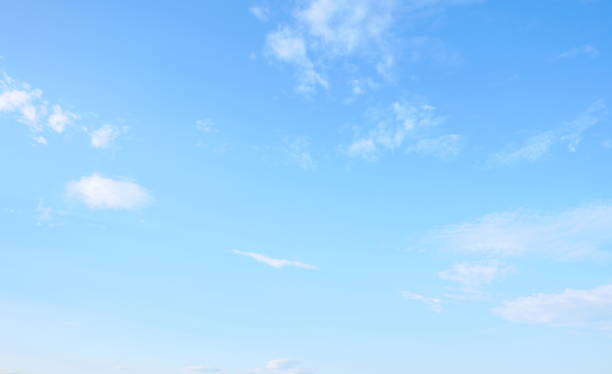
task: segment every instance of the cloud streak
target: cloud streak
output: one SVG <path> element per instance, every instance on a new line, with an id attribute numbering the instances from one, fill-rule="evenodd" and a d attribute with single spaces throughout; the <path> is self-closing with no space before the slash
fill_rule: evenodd
<path id="1" fill-rule="evenodd" d="M 295 267 L 310 270 L 318 270 L 318 267 L 300 262 L 282 259 L 276 259 L 260 254 L 252 252 L 248 252 L 237 250 L 233 250 L 232 252 L 239 255 L 248 257 L 253 259 L 259 262 L 278 269 L 286 267 Z"/>

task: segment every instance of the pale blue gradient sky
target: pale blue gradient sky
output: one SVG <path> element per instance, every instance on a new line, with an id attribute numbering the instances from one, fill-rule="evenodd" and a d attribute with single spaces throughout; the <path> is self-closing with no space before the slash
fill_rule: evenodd
<path id="1" fill-rule="evenodd" d="M 612 4 L 608 1 L 315 0 L 102 2 L 22 0 L 0 6 L 0 168 L 3 182 L 0 186 L 0 373 L 38 374 L 181 373 L 273 374 L 538 373 L 609 373 L 612 347 L 612 122 L 608 113 L 612 100 Z"/>

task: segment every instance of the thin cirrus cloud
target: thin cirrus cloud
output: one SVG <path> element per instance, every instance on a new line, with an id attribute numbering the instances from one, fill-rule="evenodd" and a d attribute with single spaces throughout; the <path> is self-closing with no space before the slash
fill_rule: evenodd
<path id="1" fill-rule="evenodd" d="M 558 128 L 541 132 L 534 135 L 525 140 L 521 146 L 510 146 L 503 150 L 492 155 L 490 160 L 493 164 L 504 165 L 513 164 L 525 161 L 536 161 L 551 151 L 552 147 L 558 144 L 565 144 L 570 152 L 576 152 L 578 144 L 582 141 L 584 133 L 592 127 L 598 124 L 606 119 L 608 115 L 607 105 L 603 99 L 599 99 L 594 102 L 582 113 L 575 119 Z"/>
<path id="2" fill-rule="evenodd" d="M 300 262 L 296 261 L 281 259 L 276 259 L 268 257 L 264 255 L 252 252 L 248 252 L 237 250 L 233 250 L 232 252 L 239 255 L 248 257 L 253 259 L 259 262 L 278 269 L 286 267 L 295 267 L 310 270 L 318 270 L 318 267 Z"/>
<path id="3" fill-rule="evenodd" d="M 444 227 L 434 231 L 430 238 L 432 242 L 444 249 L 489 256 L 514 256 L 538 253 L 564 259 L 581 258 L 603 254 L 612 244 L 612 204 L 598 203 L 554 213 L 543 213 L 520 211 L 503 212 L 486 215 L 473 221 Z"/>
<path id="4" fill-rule="evenodd" d="M 461 151 L 463 140 L 462 135 L 452 134 L 431 137 L 430 133 L 444 121 L 445 117 L 438 115 L 435 107 L 430 105 L 399 100 L 391 105 L 389 109 L 375 118 L 375 125 L 365 131 L 361 130 L 350 145 L 345 147 L 345 152 L 348 156 L 368 160 L 376 160 L 385 152 L 390 152 L 401 150 L 407 152 L 444 158 L 457 155 Z"/>
<path id="5" fill-rule="evenodd" d="M 80 201 L 91 209 L 112 210 L 131 210 L 140 208 L 146 206 L 152 199 L 150 194 L 146 189 L 134 182 L 118 180 L 104 177 L 98 174 L 93 174 L 74 181 L 68 182 L 66 186 L 66 196 L 72 199 Z"/>
<path id="6" fill-rule="evenodd" d="M 562 53 L 558 55 L 555 59 L 565 59 L 572 58 L 580 56 L 587 56 L 593 58 L 598 57 L 600 53 L 599 49 L 591 44 L 586 44 L 581 46 L 573 48 Z"/>
<path id="7" fill-rule="evenodd" d="M 429 297 L 410 291 L 402 291 L 401 295 L 405 298 L 409 300 L 420 302 L 426 305 L 428 308 L 434 312 L 439 313 L 443 311 L 442 303 L 441 299 L 433 297 Z"/>
<path id="8" fill-rule="evenodd" d="M 612 285 L 604 285 L 590 289 L 567 289 L 558 293 L 545 294 L 541 293 L 504 302 L 501 306 L 493 309 L 494 313 L 511 322 L 546 325 L 558 327 L 581 328 L 590 328 L 612 333 Z"/>

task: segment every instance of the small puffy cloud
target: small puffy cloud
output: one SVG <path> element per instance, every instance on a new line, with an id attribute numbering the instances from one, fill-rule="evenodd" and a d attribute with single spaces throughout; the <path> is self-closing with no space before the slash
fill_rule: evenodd
<path id="1" fill-rule="evenodd" d="M 471 222 L 448 226 L 437 230 L 432 234 L 433 242 L 445 249 L 477 254 L 503 256 L 514 256 L 532 253 L 540 253 L 562 258 L 577 258 L 599 253 L 612 244 L 612 205 L 601 203 L 581 207 L 557 213 L 539 213 L 519 211 L 503 212 L 486 215 Z"/>
<path id="2" fill-rule="evenodd" d="M 78 115 L 70 112 L 65 111 L 58 105 L 54 105 L 52 114 L 48 116 L 47 122 L 49 127 L 54 131 L 58 133 L 62 133 L 65 129 L 66 126 L 78 118 Z"/>
<path id="3" fill-rule="evenodd" d="M 5 73 L 0 81 L 0 112 L 16 114 L 18 121 L 29 126 L 36 131 L 40 131 L 39 119 L 44 113 L 46 109 L 43 103 L 40 102 L 43 92 L 38 89 L 33 89 L 26 83 L 19 84 Z"/>
<path id="4" fill-rule="evenodd" d="M 582 113 L 575 119 L 556 129 L 540 132 L 525 140 L 522 145 L 515 147 L 510 147 L 493 155 L 491 159 L 495 164 L 511 164 L 523 161 L 535 161 L 539 159 L 550 151 L 555 144 L 565 144 L 570 152 L 575 152 L 579 143 L 582 141 L 583 134 L 592 127 L 606 119 L 608 115 L 608 110 L 604 100 L 600 99 L 593 103 Z"/>
<path id="5" fill-rule="evenodd" d="M 255 6 L 251 6 L 249 10 L 252 15 L 256 17 L 259 21 L 263 22 L 267 22 L 269 20 L 270 16 L 270 10 L 267 6 L 261 5 L 253 5 Z"/>
<path id="6" fill-rule="evenodd" d="M 409 291 L 404 291 L 400 294 L 406 299 L 420 302 L 426 305 L 428 308 L 437 313 L 443 312 L 442 304 L 442 300 L 438 298 L 428 297 L 424 296 L 420 294 Z"/>
<path id="7" fill-rule="evenodd" d="M 215 373 L 220 373 L 221 369 L 213 367 L 207 366 L 187 366 L 182 368 L 182 371 L 186 373 L 194 374 Z"/>
<path id="8" fill-rule="evenodd" d="M 76 181 L 70 181 L 66 186 L 66 195 L 70 198 L 80 201 L 92 209 L 128 210 L 135 209 L 145 206 L 151 201 L 151 197 L 148 191 L 134 182 L 117 180 L 103 177 L 97 173 L 90 176 L 84 177 Z"/>
<path id="9" fill-rule="evenodd" d="M 114 140 L 122 133 L 122 130 L 116 126 L 110 124 L 106 124 L 90 133 L 90 143 L 92 147 L 97 148 L 105 148 L 109 147 Z"/>
<path id="10" fill-rule="evenodd" d="M 612 333 L 612 285 L 603 285 L 595 288 L 583 290 L 567 289 L 559 293 L 545 294 L 537 294 L 508 301 L 493 310 L 494 313 L 509 321 L 520 323 L 549 325 L 559 327 L 584 328 L 592 328 Z"/>
<path id="11" fill-rule="evenodd" d="M 564 59 L 576 57 L 581 56 L 587 56 L 593 58 L 598 57 L 600 53 L 598 49 L 594 46 L 590 44 L 585 45 L 573 48 L 562 53 L 557 56 L 556 59 Z"/>
<path id="12" fill-rule="evenodd" d="M 241 250 L 233 250 L 232 252 L 236 254 L 244 256 L 249 257 L 259 262 L 263 263 L 267 265 L 275 268 L 294 267 L 311 270 L 317 270 L 319 269 L 315 266 L 296 261 L 287 260 L 281 259 L 276 259 L 265 256 L 257 253 L 240 251 Z"/>

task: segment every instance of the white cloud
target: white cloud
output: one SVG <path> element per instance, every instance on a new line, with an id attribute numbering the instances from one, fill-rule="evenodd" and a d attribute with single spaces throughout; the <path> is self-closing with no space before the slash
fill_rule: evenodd
<path id="1" fill-rule="evenodd" d="M 44 103 L 39 102 L 43 93 L 40 89 L 33 89 L 26 83 L 19 84 L 5 73 L 0 81 L 0 112 L 11 113 L 17 114 L 17 120 L 22 123 L 30 126 L 32 130 L 40 131 L 39 118 L 45 111 Z"/>
<path id="2" fill-rule="evenodd" d="M 328 88 L 328 83 L 315 69 L 314 65 L 308 56 L 304 38 L 292 29 L 288 27 L 282 27 L 276 31 L 268 34 L 266 44 L 268 53 L 283 62 L 292 64 L 296 68 L 298 84 L 296 88 L 300 93 L 312 93 L 319 87 Z"/>
<path id="3" fill-rule="evenodd" d="M 477 254 L 507 256 L 513 256 L 531 253 L 540 253 L 562 258 L 577 258 L 597 254 L 612 247 L 612 205 L 600 203 L 561 212 L 544 214 L 520 211 L 505 212 L 486 215 L 472 222 L 449 226 L 435 231 L 433 235 L 434 241 L 445 249 Z"/>
<path id="4" fill-rule="evenodd" d="M 265 256 L 257 253 L 240 251 L 241 250 L 233 250 L 232 252 L 236 254 L 248 257 L 272 267 L 276 268 L 291 267 L 296 267 L 311 270 L 318 270 L 318 268 L 312 265 L 306 264 L 301 262 L 281 259 L 276 259 Z"/>
<path id="5" fill-rule="evenodd" d="M 221 369 L 213 367 L 207 366 L 187 366 L 182 368 L 183 371 L 189 373 L 193 373 L 197 374 L 202 373 L 220 373 Z"/>
<path id="6" fill-rule="evenodd" d="M 149 192 L 139 185 L 133 182 L 116 180 L 103 177 L 98 174 L 92 174 L 91 176 L 83 177 L 77 181 L 70 181 L 66 186 L 66 195 L 71 198 L 82 201 L 91 209 L 102 209 L 123 210 L 136 209 L 146 205 L 152 200 Z"/>
<path id="7" fill-rule="evenodd" d="M 510 164 L 522 161 L 535 161 L 548 153 L 555 144 L 565 144 L 570 152 L 575 152 L 578 144 L 582 141 L 582 137 L 585 132 L 593 126 L 603 121 L 608 116 L 608 110 L 604 100 L 600 99 L 591 104 L 587 109 L 574 120 L 556 129 L 541 132 L 525 140 L 522 146 L 516 147 L 512 147 L 497 153 L 492 156 L 492 162 L 499 164 Z"/>
<path id="8" fill-rule="evenodd" d="M 62 133 L 65 129 L 66 126 L 78 118 L 78 115 L 70 112 L 66 112 L 58 105 L 53 105 L 53 113 L 48 117 L 47 122 L 50 128 L 54 131 L 58 133 Z"/>
<path id="9" fill-rule="evenodd" d="M 330 53 L 339 54 L 347 54 L 352 52 L 356 49 L 367 45 L 373 42 L 380 42 L 391 24 L 395 1 L 389 0 L 311 0 L 302 8 L 297 10 L 296 15 L 297 20 L 304 26 L 308 34 L 312 37 Z"/>
<path id="10" fill-rule="evenodd" d="M 261 5 L 255 5 L 249 8 L 249 10 L 253 16 L 255 16 L 258 20 L 262 22 L 266 22 L 269 20 L 270 16 L 270 10 L 267 6 Z"/>
<path id="11" fill-rule="evenodd" d="M 603 285 L 592 289 L 583 290 L 567 289 L 559 293 L 549 294 L 537 294 L 508 301 L 492 311 L 505 319 L 513 322 L 533 324 L 540 324 L 561 327 L 584 328 L 593 328 L 612 333 L 612 285 Z"/>
<path id="12" fill-rule="evenodd" d="M 582 55 L 588 56 L 593 58 L 594 57 L 598 57 L 600 53 L 598 49 L 594 46 L 590 44 L 587 44 L 582 46 L 576 47 L 562 53 L 557 56 L 556 59 L 563 59 L 575 57 Z"/>
<path id="13" fill-rule="evenodd" d="M 509 268 L 501 265 L 498 261 L 492 260 L 486 260 L 488 261 L 483 261 L 467 263 L 459 263 L 454 265 L 449 269 L 438 272 L 438 276 L 442 279 L 457 283 L 469 288 L 480 288 L 492 282 L 499 277 L 505 274 L 509 271 Z"/>
<path id="14" fill-rule="evenodd" d="M 405 298 L 409 300 L 418 301 L 423 303 L 433 311 L 437 313 L 444 311 L 441 304 L 442 303 L 441 299 L 437 298 L 428 297 L 412 292 L 408 291 L 404 291 L 400 294 Z"/>
<path id="15" fill-rule="evenodd" d="M 395 53 L 400 39 L 392 33 L 392 26 L 398 17 L 407 15 L 416 16 L 425 16 L 433 14 L 435 9 L 441 9 L 446 6 L 464 4 L 476 1 L 438 0 L 411 0 L 404 2 L 393 0 L 305 0 L 298 3 L 291 13 L 292 17 L 289 22 L 284 22 L 278 30 L 267 35 L 267 48 L 281 61 L 293 64 L 298 70 L 298 87 L 300 91 L 310 93 L 320 86 L 327 88 L 328 84 L 322 77 L 319 71 L 328 66 L 336 59 L 358 57 L 374 62 L 376 71 L 384 78 L 389 78 L 396 59 Z M 436 58 L 442 57 L 447 61 L 451 55 L 448 49 L 439 49 L 439 43 L 434 43 L 429 54 Z M 293 58 L 289 58 L 272 45 L 280 44 L 281 40 L 287 40 L 284 45 L 290 44 L 296 48 L 291 48 Z M 414 17 L 406 21 L 414 22 Z"/>
<path id="16" fill-rule="evenodd" d="M 36 143 L 45 145 L 49 143 L 48 142 L 46 138 L 42 136 L 36 136 L 32 138 Z"/>
<path id="17" fill-rule="evenodd" d="M 349 156 L 372 160 L 377 158 L 384 151 L 393 151 L 404 148 L 407 152 L 416 152 L 426 155 L 431 155 L 439 157 L 447 157 L 457 155 L 460 151 L 463 137 L 455 134 L 432 137 L 427 136 L 428 132 L 444 121 L 444 117 L 438 116 L 434 107 L 426 104 L 418 104 L 402 101 L 396 101 L 391 106 L 390 111 L 377 120 L 376 126 L 362 135 L 356 137 L 354 141 L 346 148 L 346 152 Z"/>
<path id="18" fill-rule="evenodd" d="M 117 127 L 110 124 L 106 124 L 90 133 L 90 144 L 95 148 L 105 148 L 109 147 L 114 140 L 122 133 L 122 130 Z"/>

